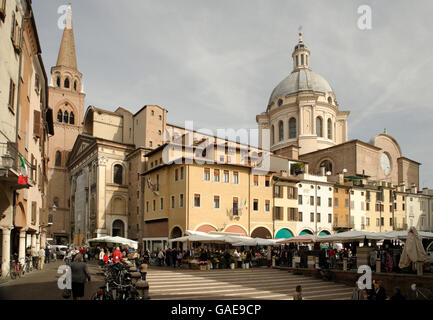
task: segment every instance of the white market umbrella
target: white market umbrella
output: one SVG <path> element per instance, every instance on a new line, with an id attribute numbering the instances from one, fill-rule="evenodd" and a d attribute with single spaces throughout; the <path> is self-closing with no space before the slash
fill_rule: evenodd
<path id="1" fill-rule="evenodd" d="M 310 243 L 317 242 L 320 237 L 310 234 L 302 234 L 304 235 L 296 236 L 291 238 L 285 239 L 281 239 L 276 241 L 276 244 L 296 243 Z"/>
<path id="2" fill-rule="evenodd" d="M 102 237 L 90 239 L 87 241 L 88 243 L 93 242 L 99 242 L 110 243 L 126 245 L 135 249 L 139 248 L 138 247 L 138 242 L 133 240 L 121 237 L 115 236 L 117 237 L 109 236 L 106 236 Z"/>

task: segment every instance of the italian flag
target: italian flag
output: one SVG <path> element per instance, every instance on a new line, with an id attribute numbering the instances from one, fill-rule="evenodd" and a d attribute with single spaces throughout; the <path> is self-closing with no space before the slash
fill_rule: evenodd
<path id="1" fill-rule="evenodd" d="M 28 178 L 27 167 L 25 161 L 21 155 L 19 155 L 20 161 L 21 161 L 21 165 L 20 174 L 18 178 L 18 184 L 23 185 L 27 185 L 28 183 Z"/>

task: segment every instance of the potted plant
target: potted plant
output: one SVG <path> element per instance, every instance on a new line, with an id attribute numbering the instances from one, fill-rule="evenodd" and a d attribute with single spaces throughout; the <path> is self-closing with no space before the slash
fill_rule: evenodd
<path id="1" fill-rule="evenodd" d="M 291 168 L 292 170 L 292 174 L 293 174 L 297 175 L 304 172 L 305 164 L 301 162 L 297 162 L 293 164 L 292 164 Z"/>
<path id="2" fill-rule="evenodd" d="M 200 270 L 207 270 L 208 268 L 208 261 L 199 261 L 198 263 Z"/>

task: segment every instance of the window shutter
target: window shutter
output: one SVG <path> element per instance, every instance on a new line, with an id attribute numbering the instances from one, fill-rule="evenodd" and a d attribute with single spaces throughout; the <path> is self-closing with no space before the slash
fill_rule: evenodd
<path id="1" fill-rule="evenodd" d="M 292 188 L 294 189 L 294 199 L 298 199 L 298 188 L 296 187 Z"/>
<path id="2" fill-rule="evenodd" d="M 41 135 L 40 130 L 41 132 L 41 115 L 40 111 L 34 110 L 34 130 L 33 132 L 36 137 L 40 137 Z"/>

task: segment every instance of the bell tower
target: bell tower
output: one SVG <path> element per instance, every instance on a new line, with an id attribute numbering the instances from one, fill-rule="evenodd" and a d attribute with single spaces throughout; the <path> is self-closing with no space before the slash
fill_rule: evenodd
<path id="1" fill-rule="evenodd" d="M 54 136 L 50 137 L 49 144 L 48 183 L 48 201 L 49 213 L 53 222 L 49 230 L 51 236 L 55 242 L 70 241 L 71 222 L 69 217 L 70 203 L 70 183 L 68 176 L 66 164 L 68 157 L 77 137 L 82 131 L 82 125 L 84 114 L 84 102 L 85 94 L 83 90 L 82 75 L 78 70 L 77 63 L 75 44 L 72 22 L 72 15 L 71 4 L 67 8 L 67 15 L 64 29 L 59 51 L 56 65 L 51 68 L 51 79 L 49 87 L 49 104 L 53 111 L 54 119 Z M 56 210 L 52 210 L 54 204 Z"/>

